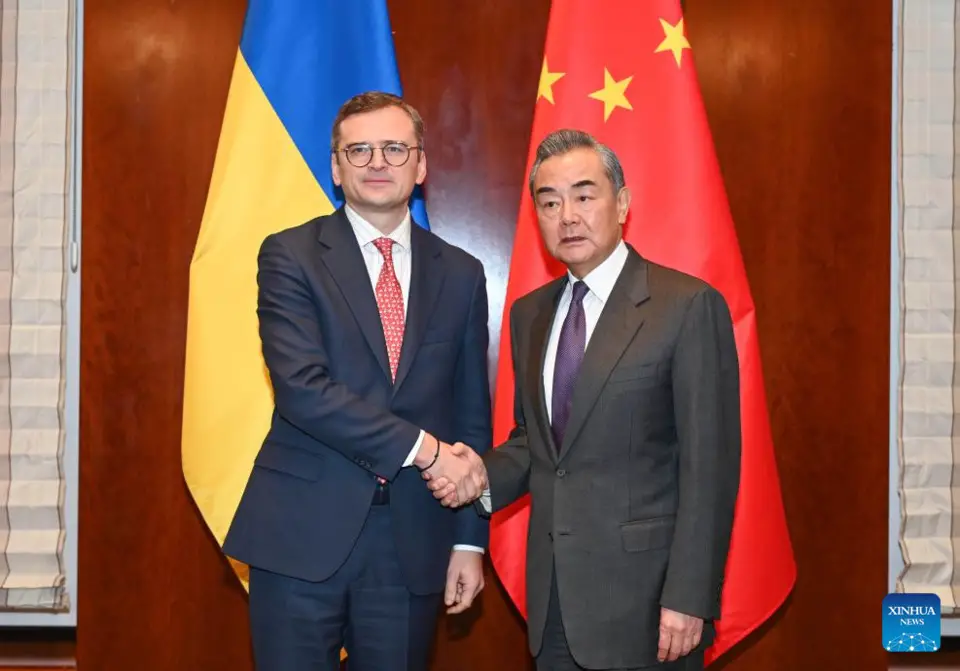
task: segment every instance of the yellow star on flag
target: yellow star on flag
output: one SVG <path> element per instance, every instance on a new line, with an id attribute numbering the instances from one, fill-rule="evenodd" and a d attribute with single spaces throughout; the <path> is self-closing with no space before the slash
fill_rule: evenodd
<path id="1" fill-rule="evenodd" d="M 552 85 L 565 75 L 565 73 L 555 72 L 550 72 L 548 66 L 546 57 L 544 57 L 539 83 L 537 101 L 542 97 L 554 104 Z"/>
<path id="2" fill-rule="evenodd" d="M 614 109 L 618 107 L 624 108 L 632 111 L 632 107 L 625 95 L 625 91 L 632 79 L 632 75 L 622 80 L 618 81 L 614 79 L 606 68 L 604 68 L 604 88 L 589 94 L 590 98 L 604 102 L 604 122 L 608 119 Z"/>
<path id="3" fill-rule="evenodd" d="M 670 24 L 669 22 L 661 18 L 660 22 L 665 34 L 665 38 L 655 50 L 655 54 L 666 51 L 671 51 L 673 54 L 678 67 L 681 65 L 682 53 L 684 49 L 691 49 L 691 46 L 684 34 L 683 18 L 675 25 Z"/>

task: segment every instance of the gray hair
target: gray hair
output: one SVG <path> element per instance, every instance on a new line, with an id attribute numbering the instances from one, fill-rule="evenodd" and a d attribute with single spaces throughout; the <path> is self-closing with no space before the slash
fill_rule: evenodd
<path id="1" fill-rule="evenodd" d="M 591 135 L 583 131 L 572 129 L 562 129 L 550 133 L 538 146 L 529 178 L 529 188 L 531 196 L 535 196 L 534 191 L 534 183 L 540 165 L 547 159 L 566 154 L 574 150 L 583 148 L 595 150 L 599 154 L 606 175 L 612 184 L 616 195 L 625 185 L 624 171 L 620 162 L 613 150 L 598 141 Z"/>

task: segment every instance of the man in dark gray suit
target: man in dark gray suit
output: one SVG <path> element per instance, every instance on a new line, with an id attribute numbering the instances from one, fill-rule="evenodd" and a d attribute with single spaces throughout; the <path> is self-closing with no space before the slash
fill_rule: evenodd
<path id="1" fill-rule="evenodd" d="M 699 279 L 642 258 L 621 236 L 631 199 L 616 155 L 584 132 L 564 130 L 549 135 L 539 147 L 529 182 L 545 247 L 570 272 L 514 302 L 510 316 L 515 392 L 515 426 L 507 442 L 482 456 L 489 485 L 480 501 L 485 512 L 498 511 L 529 493 L 531 508 L 526 566 L 529 644 L 540 671 L 591 669 L 703 669 L 704 650 L 713 639 L 738 490 L 741 440 L 738 360 L 731 316 L 721 294 Z M 467 503 L 443 478 L 427 483 L 446 506 Z M 481 460 L 462 444 L 455 448 L 473 460 L 479 472 Z"/>

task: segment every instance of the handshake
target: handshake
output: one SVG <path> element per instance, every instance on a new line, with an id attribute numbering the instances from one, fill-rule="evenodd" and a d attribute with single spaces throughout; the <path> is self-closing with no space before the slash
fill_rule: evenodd
<path id="1" fill-rule="evenodd" d="M 448 445 L 431 436 L 425 440 L 420 452 L 422 453 L 432 447 L 429 456 L 418 456 L 414 463 L 421 469 L 422 476 L 435 497 L 446 507 L 466 505 L 479 498 L 488 486 L 486 469 L 480 457 L 468 446 L 462 443 Z M 420 466 L 425 462 L 430 465 L 424 467 Z"/>

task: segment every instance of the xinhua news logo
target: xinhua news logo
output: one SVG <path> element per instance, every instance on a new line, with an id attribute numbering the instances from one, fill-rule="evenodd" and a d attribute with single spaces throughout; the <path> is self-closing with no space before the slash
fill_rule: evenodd
<path id="1" fill-rule="evenodd" d="M 883 617 L 882 632 L 884 649 L 891 652 L 934 652 L 939 650 L 941 641 L 941 603 L 938 595 L 925 593 L 909 594 L 893 593 L 886 596 L 883 601 Z"/>

